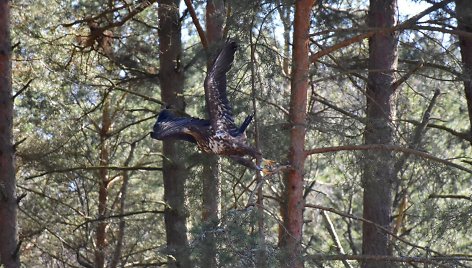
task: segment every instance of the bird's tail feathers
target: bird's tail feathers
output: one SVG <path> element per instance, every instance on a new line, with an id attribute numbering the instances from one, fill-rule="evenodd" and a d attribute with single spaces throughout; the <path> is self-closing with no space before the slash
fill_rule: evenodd
<path id="1" fill-rule="evenodd" d="M 239 131 L 240 133 L 244 133 L 247 127 L 248 127 L 252 120 L 254 116 L 254 113 L 252 113 L 252 114 L 246 117 L 246 118 L 240 127 Z"/>

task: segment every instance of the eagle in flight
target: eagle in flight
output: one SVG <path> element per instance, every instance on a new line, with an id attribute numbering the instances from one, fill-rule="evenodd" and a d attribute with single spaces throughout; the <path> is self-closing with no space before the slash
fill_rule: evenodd
<path id="1" fill-rule="evenodd" d="M 150 135 L 154 139 L 160 140 L 173 139 L 184 140 L 189 142 L 196 143 L 199 149 L 205 152 L 228 157 L 243 165 L 252 169 L 256 169 L 261 171 L 265 174 L 271 174 L 272 168 L 275 163 L 274 161 L 263 159 L 260 152 L 248 144 L 245 131 L 254 116 L 249 114 L 240 127 L 235 124 L 231 107 L 229 104 L 227 96 L 227 82 L 226 73 L 230 70 L 237 47 L 236 41 L 227 41 L 219 53 L 207 75 L 204 83 L 206 107 L 209 115 L 209 119 L 202 119 L 191 117 L 181 117 L 176 115 L 169 109 L 163 109 L 158 116 L 157 120 Z M 262 166 L 258 166 L 251 160 L 256 159 Z"/>

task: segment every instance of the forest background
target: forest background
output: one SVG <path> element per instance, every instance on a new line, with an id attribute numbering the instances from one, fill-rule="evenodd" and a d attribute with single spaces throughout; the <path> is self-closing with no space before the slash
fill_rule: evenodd
<path id="1" fill-rule="evenodd" d="M 0 6 L 0 187 L 0 263 L 5 267 L 402 267 L 472 267 L 472 131 L 472 1 L 461 0 L 400 1 L 416 7 L 398 6 L 397 0 L 203 1 L 138 0 L 0 1 Z M 255 111 L 255 119 L 247 131 L 249 141 L 267 157 L 292 168 L 264 177 L 233 162 L 199 152 L 194 145 L 180 141 L 159 142 L 148 137 L 159 111 L 167 105 L 193 116 L 206 117 L 203 82 L 208 66 L 228 37 L 240 44 L 228 77 L 228 95 L 237 123 Z"/>

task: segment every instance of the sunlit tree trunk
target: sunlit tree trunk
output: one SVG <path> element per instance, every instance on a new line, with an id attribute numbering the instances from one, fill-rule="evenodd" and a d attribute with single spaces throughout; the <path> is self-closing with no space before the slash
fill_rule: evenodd
<path id="1" fill-rule="evenodd" d="M 295 6 L 292 60 L 291 85 L 291 93 L 289 119 L 291 124 L 289 158 L 291 168 L 286 177 L 285 188 L 285 199 L 282 210 L 283 222 L 284 226 L 282 227 L 280 241 L 284 255 L 282 262 L 283 267 L 303 267 L 304 265 L 301 254 L 301 246 L 303 226 L 303 218 L 304 200 L 303 196 L 304 178 L 304 164 L 306 156 L 304 148 L 304 144 L 306 131 L 306 114 L 309 64 L 309 52 L 308 47 L 311 10 L 316 0 L 302 0 L 296 2 Z"/>
<path id="2" fill-rule="evenodd" d="M 2 0 L 0 3 L 0 264 L 7 268 L 11 268 L 20 267 L 19 258 L 17 217 L 16 186 L 14 160 L 14 150 L 12 142 L 13 112 L 12 86 L 11 79 L 11 54 L 10 31 L 10 1 Z"/>
<path id="3" fill-rule="evenodd" d="M 462 58 L 463 68 L 463 76 L 465 96 L 467 102 L 470 125 L 469 133 L 472 135 L 472 37 L 463 35 L 459 35 L 459 41 L 461 54 Z M 472 1 L 468 0 L 456 0 L 456 14 L 458 29 L 472 34 Z"/>
<path id="4" fill-rule="evenodd" d="M 375 33 L 369 40 L 369 67 L 367 91 L 366 127 L 364 137 L 366 144 L 393 144 L 393 132 L 392 119 L 394 115 L 394 91 L 393 84 L 395 79 L 394 75 L 397 65 L 397 45 L 398 39 L 396 33 L 391 32 Z M 392 202 L 392 184 L 394 180 L 393 167 L 394 162 L 393 154 L 389 151 L 369 151 L 365 156 L 362 183 L 364 189 L 363 196 L 363 217 L 385 228 L 390 228 L 392 214 L 391 210 Z M 394 27 L 396 20 L 397 0 L 371 0 L 368 16 L 368 26 L 373 28 Z M 363 223 L 363 237 L 362 252 L 366 255 L 391 255 L 388 235 L 372 224 Z M 366 261 L 362 263 L 363 268 L 372 267 L 391 267 L 392 263 L 384 262 Z"/>
<path id="5" fill-rule="evenodd" d="M 186 222 L 187 220 L 187 214 L 185 206 L 185 182 L 188 175 L 185 166 L 185 157 L 183 151 L 177 147 L 182 145 L 172 140 L 163 141 L 163 168 L 164 190 L 164 198 L 167 204 L 164 213 L 168 254 L 173 257 L 168 258 L 169 263 L 168 267 L 191 267 L 188 245 Z M 159 79 L 161 91 L 161 97 L 162 101 L 176 109 L 183 111 L 185 107 L 183 97 L 182 98 L 184 76 L 181 64 L 181 37 L 179 15 L 179 0 L 164 0 L 159 2 L 159 54 L 160 66 Z"/>

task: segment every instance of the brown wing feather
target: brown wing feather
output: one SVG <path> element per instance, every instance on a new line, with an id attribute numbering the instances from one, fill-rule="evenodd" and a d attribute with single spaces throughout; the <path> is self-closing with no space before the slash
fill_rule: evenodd
<path id="1" fill-rule="evenodd" d="M 196 143 L 196 139 L 203 136 L 208 135 L 210 124 L 208 120 L 206 120 L 190 117 L 178 117 L 173 114 L 170 110 L 164 109 L 160 113 L 151 133 L 150 134 L 153 139 L 163 140 L 170 139 L 184 140 L 189 142 Z"/>
<path id="2" fill-rule="evenodd" d="M 230 69 L 234 59 L 234 55 L 237 49 L 237 44 L 233 41 L 229 41 L 225 45 L 218 55 L 208 73 L 204 83 L 205 91 L 206 104 L 211 124 L 214 130 L 228 132 L 233 135 L 239 132 L 234 122 L 231 106 L 229 104 L 226 92 L 227 86 L 227 81 L 226 74 Z"/>

